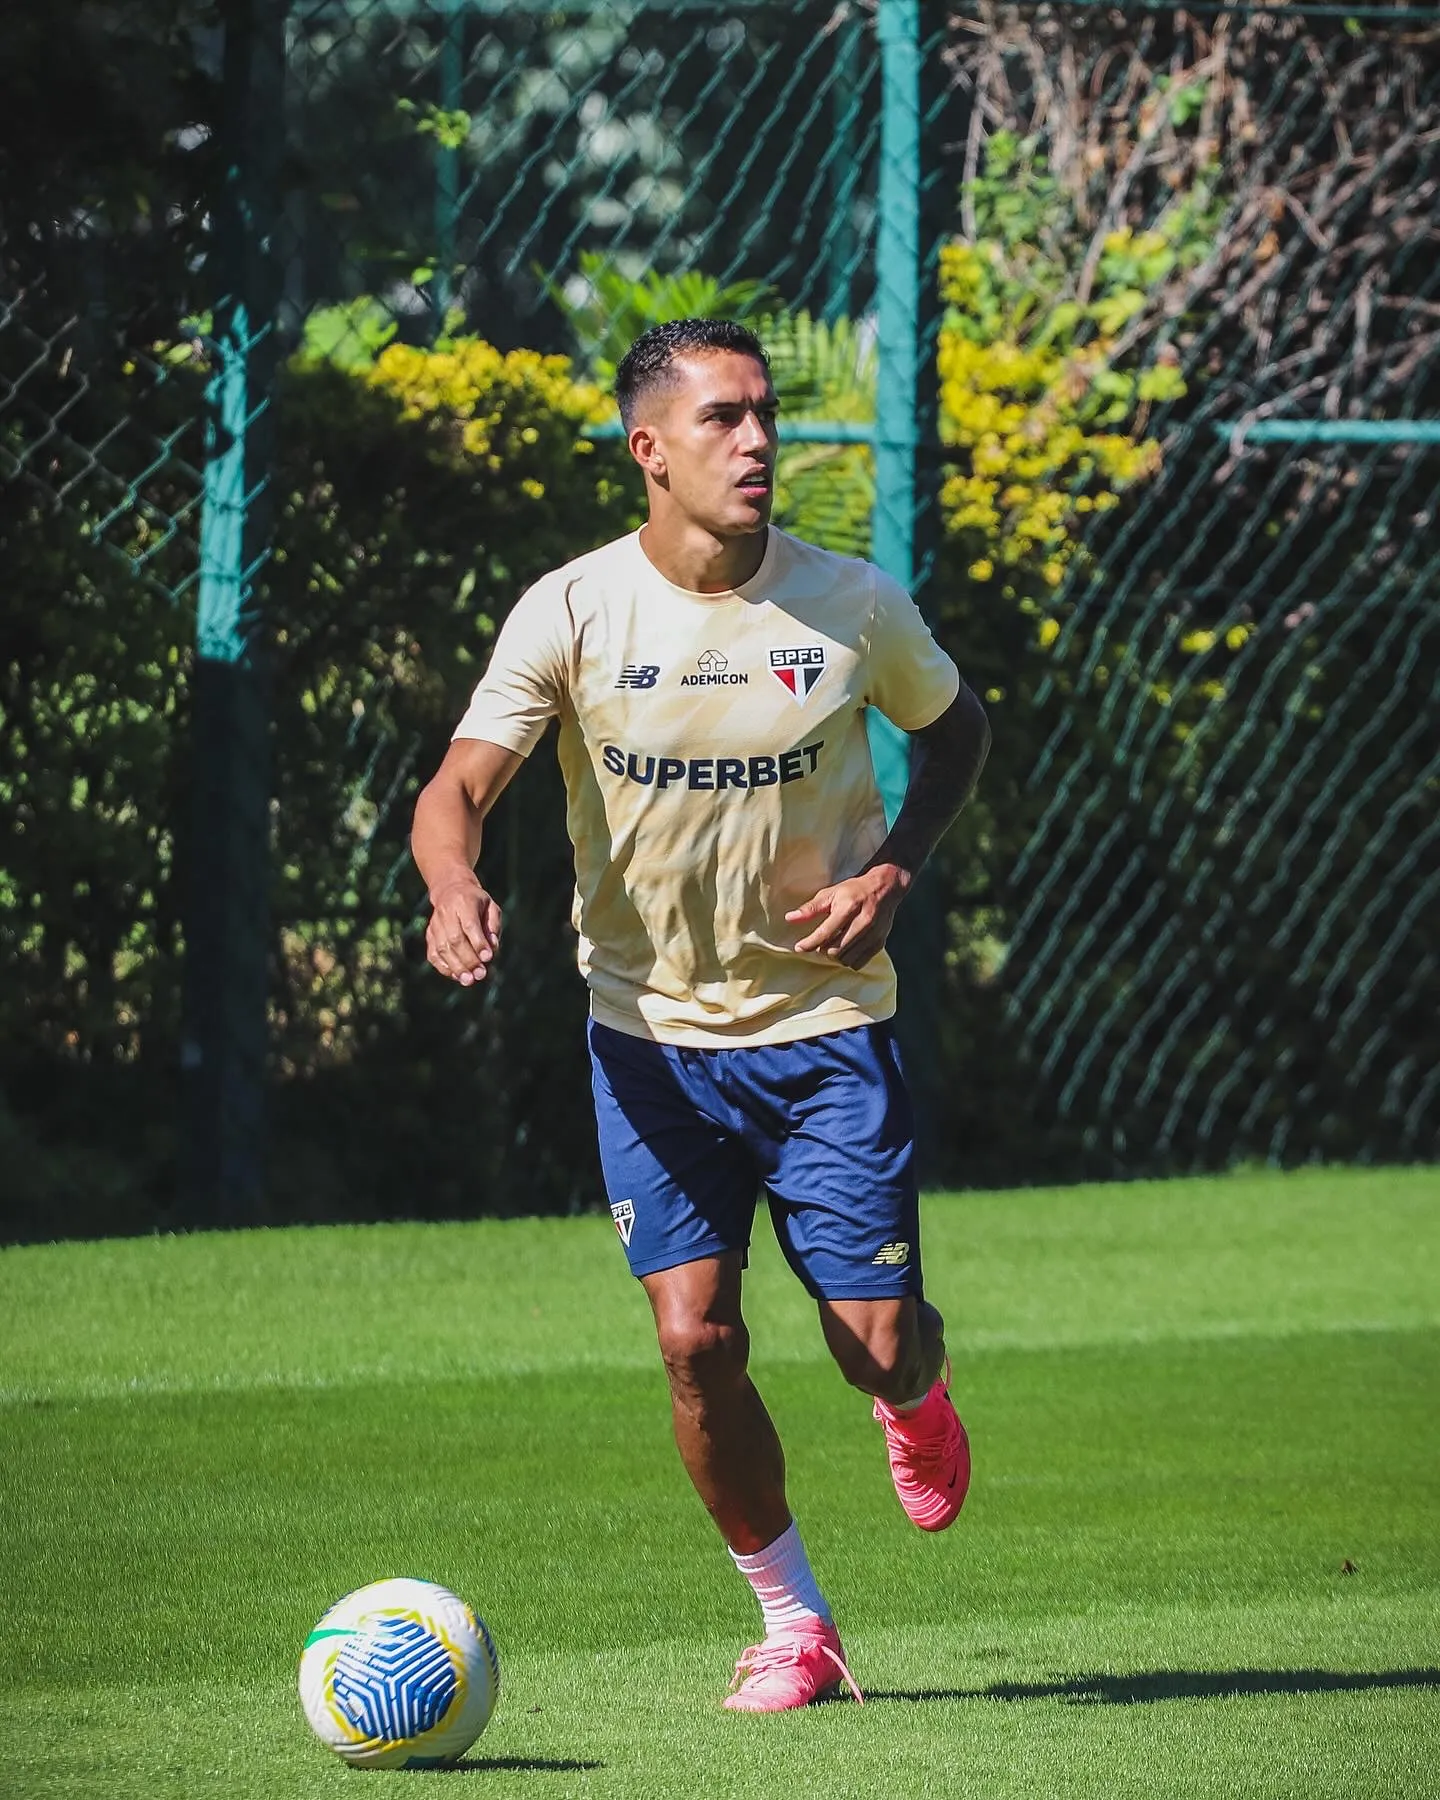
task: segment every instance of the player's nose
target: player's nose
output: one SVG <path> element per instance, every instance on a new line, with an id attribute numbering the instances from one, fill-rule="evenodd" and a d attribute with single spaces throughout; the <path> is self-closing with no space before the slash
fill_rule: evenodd
<path id="1" fill-rule="evenodd" d="M 771 441 L 771 430 L 754 409 L 747 412 L 742 423 L 740 438 L 740 446 L 746 453 L 758 455 L 768 449 Z"/>

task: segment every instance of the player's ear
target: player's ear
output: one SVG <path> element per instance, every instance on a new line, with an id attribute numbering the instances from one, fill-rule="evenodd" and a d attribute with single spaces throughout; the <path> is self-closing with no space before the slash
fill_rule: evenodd
<path id="1" fill-rule="evenodd" d="M 663 478 L 666 470 L 665 458 L 658 445 L 653 429 L 649 425 L 639 424 L 630 432 L 628 440 L 630 451 L 635 460 L 646 473 L 658 480 Z"/>

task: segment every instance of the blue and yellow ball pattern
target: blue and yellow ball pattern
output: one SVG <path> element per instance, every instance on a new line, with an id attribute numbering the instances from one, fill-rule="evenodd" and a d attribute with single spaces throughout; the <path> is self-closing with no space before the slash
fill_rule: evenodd
<path id="1" fill-rule="evenodd" d="M 498 1656 L 487 1628 L 470 1607 L 450 1590 L 428 1582 L 397 1578 L 376 1582 L 345 1597 L 327 1612 L 305 1642 L 299 1669 L 300 1696 L 308 1721 L 321 1740 L 348 1762 L 373 1767 L 435 1767 L 459 1760 L 489 1722 L 499 1690 Z"/>

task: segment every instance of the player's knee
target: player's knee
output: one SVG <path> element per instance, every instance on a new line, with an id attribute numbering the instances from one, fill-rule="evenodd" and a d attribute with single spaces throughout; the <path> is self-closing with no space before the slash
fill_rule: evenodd
<path id="1" fill-rule="evenodd" d="M 660 1322 L 658 1343 L 672 1388 L 703 1393 L 708 1389 L 731 1384 L 745 1373 L 748 1360 L 749 1341 L 747 1329 L 740 1322 L 724 1322 L 701 1318 L 680 1317 Z"/>

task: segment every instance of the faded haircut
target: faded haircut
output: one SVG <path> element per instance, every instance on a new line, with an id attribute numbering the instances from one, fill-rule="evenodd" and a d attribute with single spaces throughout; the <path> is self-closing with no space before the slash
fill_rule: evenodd
<path id="1" fill-rule="evenodd" d="M 769 360 L 757 336 L 746 327 L 731 320 L 688 318 L 655 325 L 644 332 L 629 349 L 617 368 L 615 393 L 625 430 L 630 431 L 638 420 L 638 406 L 643 396 L 671 382 L 673 363 L 684 354 L 732 352 L 751 356 L 769 372 Z"/>

